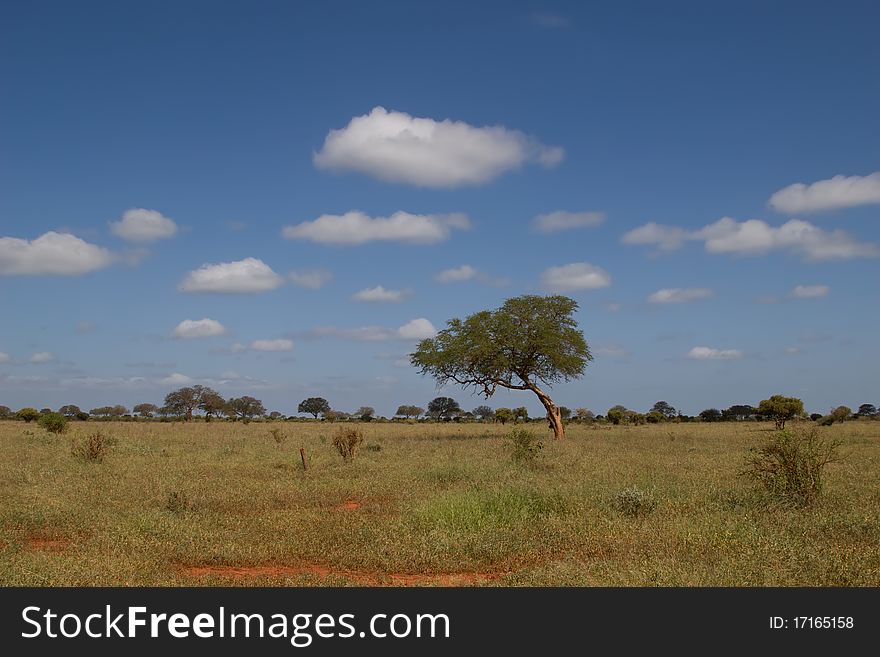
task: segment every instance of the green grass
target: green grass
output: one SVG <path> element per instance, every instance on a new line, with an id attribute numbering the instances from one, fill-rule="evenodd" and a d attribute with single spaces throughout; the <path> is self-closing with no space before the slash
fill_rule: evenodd
<path id="1" fill-rule="evenodd" d="M 365 447 L 347 464 L 331 444 L 336 426 L 317 423 L 71 423 L 68 433 L 57 437 L 32 424 L 0 421 L 0 585 L 355 585 L 388 574 L 492 573 L 491 585 L 879 586 L 880 574 L 880 422 L 863 421 L 820 428 L 821 435 L 841 439 L 844 461 L 828 465 L 826 493 L 813 508 L 797 509 L 771 504 L 740 472 L 750 449 L 765 440 L 771 425 L 752 423 L 672 424 L 602 429 L 571 425 L 566 442 L 556 443 L 540 424 L 530 426 L 546 443 L 539 460 L 530 466 L 514 463 L 503 436 L 512 428 L 488 425 L 362 424 Z M 116 441 L 101 464 L 72 457 L 71 442 L 99 429 Z M 650 494 L 649 513 L 623 513 L 620 498 L 627 489 Z M 251 576 L 224 574 L 224 566 L 261 567 Z M 273 426 L 282 428 L 288 439 L 278 444 L 268 432 Z M 307 450 L 311 470 L 302 472 L 298 448 Z M 199 574 L 186 567 L 209 565 L 221 569 Z"/>

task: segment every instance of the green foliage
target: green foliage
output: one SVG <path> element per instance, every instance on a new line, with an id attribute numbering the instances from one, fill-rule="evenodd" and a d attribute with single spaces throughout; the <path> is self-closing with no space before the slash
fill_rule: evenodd
<path id="1" fill-rule="evenodd" d="M 481 405 L 474 408 L 472 412 L 475 417 L 481 421 L 489 421 L 494 419 L 495 415 L 495 411 L 491 410 L 493 409 L 487 405 Z"/>
<path id="2" fill-rule="evenodd" d="M 364 441 L 363 431 L 356 427 L 343 427 L 338 430 L 334 436 L 332 443 L 346 463 L 354 459 L 361 445 Z"/>
<path id="3" fill-rule="evenodd" d="M 354 413 L 361 421 L 365 422 L 369 422 L 373 420 L 375 415 L 375 408 L 367 406 L 362 406 Z"/>
<path id="4" fill-rule="evenodd" d="M 606 414 L 607 419 L 614 425 L 618 425 L 624 422 L 629 411 L 623 405 L 616 405 L 608 410 Z"/>
<path id="5" fill-rule="evenodd" d="M 514 421 L 519 422 L 529 422 L 529 417 L 528 408 L 522 406 L 512 409 Z"/>
<path id="6" fill-rule="evenodd" d="M 503 407 L 495 409 L 494 416 L 495 420 L 499 422 L 503 425 L 514 420 L 514 415 L 512 409 Z"/>
<path id="7" fill-rule="evenodd" d="M 64 433 L 68 427 L 68 420 L 65 416 L 58 413 L 48 413 L 40 416 L 38 422 L 40 426 L 48 432 L 56 434 Z"/>
<path id="8" fill-rule="evenodd" d="M 318 415 L 328 413 L 331 409 L 329 402 L 326 399 L 318 397 L 312 397 L 304 400 L 299 403 L 297 413 L 307 413 L 312 415 L 317 420 Z"/>
<path id="9" fill-rule="evenodd" d="M 450 397 L 437 397 L 428 404 L 427 414 L 437 421 L 443 420 L 448 421 L 461 414 L 462 410 L 458 402 Z"/>
<path id="10" fill-rule="evenodd" d="M 594 421 L 595 417 L 594 413 L 587 408 L 583 407 L 578 407 L 580 408 L 575 409 L 575 416 L 578 422 L 590 423 Z"/>
<path id="11" fill-rule="evenodd" d="M 71 454 L 75 457 L 84 461 L 98 463 L 102 462 L 106 456 L 109 449 L 114 442 L 104 435 L 100 430 L 81 438 L 75 438 L 71 440 Z"/>
<path id="12" fill-rule="evenodd" d="M 504 440 L 508 441 L 511 451 L 511 456 L 515 463 L 529 464 L 533 463 L 539 456 L 544 446 L 542 441 L 532 432 L 526 429 L 516 428 L 507 433 Z"/>
<path id="13" fill-rule="evenodd" d="M 657 401 L 650 411 L 660 414 L 665 419 L 671 420 L 676 417 L 677 412 L 675 408 L 665 401 Z"/>
<path id="14" fill-rule="evenodd" d="M 649 493 L 640 489 L 636 486 L 631 486 L 615 494 L 612 500 L 612 503 L 615 509 L 622 514 L 629 517 L 636 517 L 649 515 L 654 509 L 656 505 L 656 501 L 653 496 Z"/>
<path id="15" fill-rule="evenodd" d="M 716 422 L 722 420 L 722 412 L 714 408 L 703 410 L 699 415 L 702 421 L 707 422 Z"/>
<path id="16" fill-rule="evenodd" d="M 226 404 L 229 413 L 246 421 L 256 417 L 265 415 L 266 409 L 261 401 L 251 396 L 242 396 L 242 397 L 229 399 Z"/>
<path id="17" fill-rule="evenodd" d="M 559 494 L 540 491 L 505 488 L 496 492 L 480 491 L 470 491 L 443 495 L 430 500 L 415 512 L 418 523 L 435 529 L 466 533 L 483 532 L 494 532 L 502 529 L 513 528 L 517 529 L 554 517 L 563 517 L 569 512 L 565 499 Z"/>
<path id="18" fill-rule="evenodd" d="M 804 407 L 801 399 L 790 397 L 786 397 L 782 395 L 773 395 L 768 399 L 762 400 L 759 404 L 757 412 L 760 416 L 773 419 L 777 429 L 784 429 L 786 421 L 800 416 L 804 414 Z"/>
<path id="19" fill-rule="evenodd" d="M 38 420 L 40 416 L 40 412 L 36 409 L 31 407 L 26 407 L 19 410 L 16 414 L 16 419 L 29 423 L 35 420 Z"/>
<path id="20" fill-rule="evenodd" d="M 58 413 L 64 416 L 69 419 L 73 419 L 80 415 L 82 411 L 78 406 L 71 404 L 65 405 L 59 408 Z"/>
<path id="21" fill-rule="evenodd" d="M 12 411 L 9 407 L 4 405 L 0 405 L 0 419 L 5 419 L 10 417 L 13 415 Z"/>
<path id="22" fill-rule="evenodd" d="M 416 418 L 424 413 L 424 409 L 418 406 L 412 405 L 402 405 L 397 408 L 396 415 L 405 417 L 406 419 L 412 418 Z"/>
<path id="23" fill-rule="evenodd" d="M 826 440 L 820 437 L 817 429 L 813 428 L 805 431 L 795 432 L 782 430 L 775 432 L 765 445 L 751 450 L 752 454 L 740 474 L 760 484 L 776 499 L 801 507 L 811 505 L 822 494 L 824 469 L 830 463 L 840 460 L 838 449 L 841 444 L 839 440 Z"/>

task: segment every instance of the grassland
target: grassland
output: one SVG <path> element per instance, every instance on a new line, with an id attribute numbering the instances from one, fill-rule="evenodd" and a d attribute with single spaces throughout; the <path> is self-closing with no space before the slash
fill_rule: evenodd
<path id="1" fill-rule="evenodd" d="M 763 441 L 772 427 L 757 423 L 673 424 L 606 428 L 571 425 L 564 443 L 549 441 L 534 466 L 514 464 L 502 438 L 509 425 L 364 424 L 365 445 L 354 462 L 344 463 L 331 444 L 336 425 L 313 423 L 73 423 L 68 435 L 52 436 L 33 424 L 0 421 L 0 583 L 4 585 L 491 585 L 880 586 L 880 422 L 852 422 L 821 429 L 824 435 L 842 439 L 845 459 L 828 467 L 827 491 L 819 504 L 804 511 L 771 504 L 737 473 L 750 449 Z M 71 455 L 70 440 L 100 429 L 117 440 L 103 463 L 85 462 Z M 654 506 L 637 515 L 624 514 L 615 503 L 622 490 L 636 486 Z M 299 447 L 306 448 L 312 468 L 301 471 Z M 275 427 L 288 436 L 279 444 L 269 433 Z"/>

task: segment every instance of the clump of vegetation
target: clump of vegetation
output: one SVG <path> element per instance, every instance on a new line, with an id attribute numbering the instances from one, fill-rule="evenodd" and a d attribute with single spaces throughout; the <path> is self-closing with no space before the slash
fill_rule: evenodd
<path id="1" fill-rule="evenodd" d="M 648 516 L 656 506 L 656 500 L 650 493 L 641 489 L 636 486 L 631 486 L 615 494 L 612 501 L 614 508 L 622 514 L 628 517 Z"/>
<path id="2" fill-rule="evenodd" d="M 177 490 L 169 492 L 165 506 L 165 510 L 178 515 L 193 510 L 193 505 L 185 491 L 175 491 Z"/>
<path id="3" fill-rule="evenodd" d="M 287 440 L 287 436 L 285 432 L 278 428 L 272 428 L 269 432 L 270 436 L 275 442 L 277 444 L 283 444 Z"/>
<path id="4" fill-rule="evenodd" d="M 26 423 L 29 423 L 40 418 L 40 413 L 37 409 L 30 407 L 26 407 L 19 410 L 16 414 L 17 419 Z"/>
<path id="5" fill-rule="evenodd" d="M 348 462 L 354 459 L 360 447 L 364 441 L 363 432 L 358 428 L 354 427 L 350 428 L 345 427 L 338 430 L 333 439 L 333 444 L 341 455 L 344 461 Z"/>
<path id="6" fill-rule="evenodd" d="M 101 431 L 97 431 L 82 438 L 74 438 L 71 442 L 71 454 L 75 457 L 88 462 L 95 462 L 99 463 L 103 461 L 110 448 L 116 442 L 105 436 Z"/>
<path id="7" fill-rule="evenodd" d="M 39 425 L 48 432 L 56 434 L 64 433 L 68 427 L 68 421 L 66 417 L 57 413 L 47 413 L 42 415 L 41 415 L 38 421 Z"/>
<path id="8" fill-rule="evenodd" d="M 830 463 L 840 460 L 838 449 L 841 444 L 840 440 L 827 440 L 820 437 L 818 431 L 814 428 L 809 430 L 797 432 L 782 430 L 775 433 L 763 447 L 751 449 L 752 454 L 740 474 L 760 484 L 776 499 L 801 507 L 809 506 L 822 494 L 824 469 Z"/>
<path id="9" fill-rule="evenodd" d="M 526 429 L 516 428 L 506 434 L 505 438 L 509 443 L 511 450 L 512 459 L 517 463 L 529 464 L 534 462 L 539 456 L 544 446 L 543 442 L 532 432 Z"/>

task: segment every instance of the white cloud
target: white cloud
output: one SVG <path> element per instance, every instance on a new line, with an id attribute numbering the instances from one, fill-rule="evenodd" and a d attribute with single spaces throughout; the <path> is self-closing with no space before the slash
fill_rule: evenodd
<path id="1" fill-rule="evenodd" d="M 866 176 L 847 176 L 839 175 L 807 185 L 803 183 L 792 184 L 774 193 L 768 203 L 778 212 L 791 213 L 806 213 L 833 210 L 869 204 L 880 204 L 880 171 Z"/>
<path id="2" fill-rule="evenodd" d="M 288 239 L 304 239 L 323 244 L 342 245 L 359 245 L 376 241 L 390 241 L 414 244 L 434 244 L 448 239 L 453 228 L 467 230 L 470 226 L 469 218 L 463 214 L 418 215 L 400 211 L 388 217 L 371 217 L 359 211 L 350 211 L 342 215 L 323 215 L 312 221 L 305 221 L 295 225 L 283 227 L 282 236 Z"/>
<path id="3" fill-rule="evenodd" d="M 609 286 L 611 282 L 611 275 L 601 268 L 585 262 L 578 262 L 556 267 L 551 267 L 545 270 L 541 276 L 542 284 L 548 290 L 558 292 L 597 289 Z"/>
<path id="4" fill-rule="evenodd" d="M 71 234 L 50 231 L 31 241 L 9 237 L 0 237 L 0 275 L 52 275 L 71 276 L 80 275 L 107 267 L 112 263 L 114 258 L 108 250 L 85 241 Z"/>
<path id="5" fill-rule="evenodd" d="M 792 290 L 791 295 L 793 298 L 800 299 L 806 299 L 819 298 L 827 296 L 830 290 L 829 286 L 825 285 L 814 285 L 808 286 L 798 285 Z"/>
<path id="6" fill-rule="evenodd" d="M 802 353 L 802 349 L 798 347 L 788 347 L 784 350 L 786 354 L 791 355 L 797 355 L 801 353 Z"/>
<path id="7" fill-rule="evenodd" d="M 250 349 L 257 351 L 274 352 L 278 352 L 291 351 L 293 348 L 293 342 L 289 339 L 264 339 L 262 340 L 256 340 L 251 343 Z"/>
<path id="8" fill-rule="evenodd" d="M 624 235 L 623 242 L 627 244 L 655 244 L 662 250 L 672 250 L 679 247 L 686 241 L 702 241 L 708 253 L 729 253 L 737 255 L 756 255 L 776 251 L 786 251 L 800 255 L 809 261 L 845 260 L 880 256 L 880 247 L 872 243 L 860 241 L 842 230 L 826 231 L 802 220 L 792 219 L 778 227 L 772 226 L 761 220 L 755 219 L 740 222 L 728 216 L 697 230 L 689 231 L 679 228 L 647 224 Z"/>
<path id="9" fill-rule="evenodd" d="M 227 332 L 225 327 L 219 321 L 209 318 L 205 318 L 198 320 L 193 320 L 187 319 L 180 322 L 174 330 L 172 334 L 173 337 L 182 339 L 210 337 L 223 335 Z"/>
<path id="10" fill-rule="evenodd" d="M 650 222 L 628 232 L 622 238 L 623 243 L 633 245 L 656 245 L 661 251 L 670 251 L 679 248 L 687 238 L 688 232 L 680 228 Z"/>
<path id="11" fill-rule="evenodd" d="M 159 380 L 158 382 L 163 385 L 175 385 L 184 386 L 192 384 L 195 381 L 190 377 L 180 373 L 175 372 L 168 376 Z"/>
<path id="12" fill-rule="evenodd" d="M 434 278 L 436 281 L 444 283 L 451 282 L 459 282 L 472 279 L 477 276 L 478 272 L 474 267 L 465 264 L 459 267 L 447 269 L 436 274 Z"/>
<path id="13" fill-rule="evenodd" d="M 593 355 L 602 357 L 623 359 L 630 356 L 630 352 L 624 347 L 618 344 L 608 344 L 604 345 L 599 345 L 592 350 Z"/>
<path id="14" fill-rule="evenodd" d="M 499 126 L 477 127 L 458 121 L 413 117 L 408 114 L 375 107 L 369 114 L 353 118 L 345 128 L 329 131 L 321 150 L 313 156 L 314 164 L 320 169 L 357 171 L 385 181 L 428 187 L 455 187 L 489 182 L 507 171 L 516 169 L 527 163 L 537 163 L 545 167 L 556 166 L 565 156 L 561 147 L 548 147 L 520 132 Z"/>
<path id="15" fill-rule="evenodd" d="M 397 332 L 401 339 L 410 340 L 419 340 L 427 338 L 431 338 L 435 336 L 437 332 L 435 328 L 430 321 L 424 318 L 418 318 L 412 320 L 399 328 Z"/>
<path id="16" fill-rule="evenodd" d="M 330 272 L 322 270 L 310 270 L 308 271 L 299 271 L 291 272 L 288 276 L 293 284 L 306 289 L 320 289 L 333 278 Z"/>
<path id="17" fill-rule="evenodd" d="M 283 279 L 261 260 L 250 257 L 239 261 L 216 264 L 205 264 L 198 269 L 189 273 L 179 285 L 180 290 L 186 292 L 229 293 L 248 293 L 261 292 L 277 288 L 283 283 Z"/>
<path id="18" fill-rule="evenodd" d="M 32 354 L 29 360 L 30 363 L 37 364 L 42 364 L 47 363 L 53 360 L 54 356 L 52 353 L 43 351 L 45 352 L 37 352 Z"/>
<path id="19" fill-rule="evenodd" d="M 540 232 L 549 233 L 582 228 L 594 227 L 599 225 L 604 222 L 606 215 L 601 212 L 584 211 L 580 212 L 558 211 L 539 215 L 533 219 L 533 227 Z"/>
<path id="20" fill-rule="evenodd" d="M 7 363 L 11 360 L 8 354 L 3 352 L 0 352 L 0 363 Z"/>
<path id="21" fill-rule="evenodd" d="M 313 337 L 333 337 L 351 340 L 373 342 L 393 340 L 419 340 L 436 336 L 437 331 L 430 321 L 424 318 L 416 318 L 396 329 L 372 326 L 352 328 L 320 327 L 312 330 L 309 335 Z"/>
<path id="22" fill-rule="evenodd" d="M 685 303 L 697 300 L 709 298 L 713 296 L 712 290 L 705 288 L 668 288 L 658 290 L 648 297 L 649 302 L 662 304 L 671 303 Z"/>
<path id="23" fill-rule="evenodd" d="M 145 243 L 173 237 L 177 233 L 178 227 L 174 221 L 153 210 L 134 208 L 126 211 L 119 222 L 110 222 L 111 232 L 127 241 Z"/>
<path id="24" fill-rule="evenodd" d="M 387 289 L 380 285 L 372 288 L 366 288 L 355 293 L 352 297 L 353 300 L 364 302 L 400 302 L 408 295 L 408 290 L 399 290 Z"/>
<path id="25" fill-rule="evenodd" d="M 743 356 L 743 352 L 733 349 L 720 349 L 703 346 L 695 346 L 687 353 L 687 358 L 695 360 L 730 360 L 741 359 Z"/>

